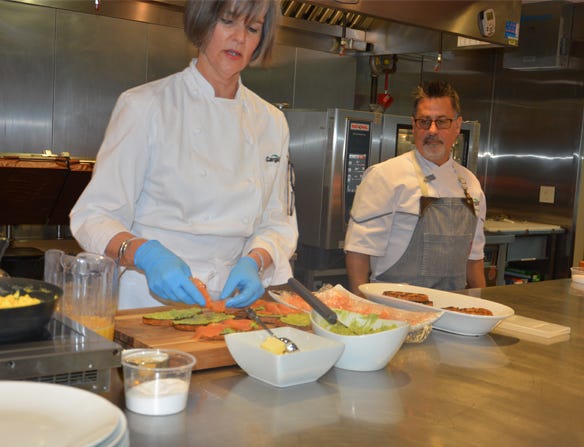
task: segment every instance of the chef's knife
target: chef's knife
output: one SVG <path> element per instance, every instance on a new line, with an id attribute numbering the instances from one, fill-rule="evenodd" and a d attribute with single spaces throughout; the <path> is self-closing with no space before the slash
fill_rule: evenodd
<path id="1" fill-rule="evenodd" d="M 302 298 L 320 315 L 330 324 L 336 324 L 338 318 L 336 313 L 324 303 L 319 299 L 307 288 L 297 280 L 295 278 L 291 278 L 288 280 L 288 284 L 292 289 L 295 292 Z"/>

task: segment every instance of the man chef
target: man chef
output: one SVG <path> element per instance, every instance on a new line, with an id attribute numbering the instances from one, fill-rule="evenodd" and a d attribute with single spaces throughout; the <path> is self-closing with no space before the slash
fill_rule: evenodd
<path id="1" fill-rule="evenodd" d="M 451 149 L 461 129 L 462 120 L 459 96 L 449 83 L 442 81 L 429 81 L 415 90 L 412 121 L 415 149 L 411 151 L 368 168 L 357 190 L 345 239 L 346 263 L 350 290 L 359 295 L 358 285 L 373 281 L 401 283 L 444 290 L 452 290 L 486 286 L 483 261 L 485 239 L 483 229 L 486 212 L 485 196 L 477 179 L 470 171 L 452 159 Z"/>
<path id="2" fill-rule="evenodd" d="M 204 305 L 204 297 L 189 279 L 193 276 L 204 282 L 213 298 L 227 299 L 226 306 L 241 307 L 251 304 L 263 294 L 265 285 L 285 283 L 291 275 L 290 258 L 294 252 L 298 235 L 295 211 L 289 200 L 291 187 L 288 149 L 289 131 L 283 113 L 244 86 L 239 75 L 251 61 L 267 62 L 272 50 L 280 4 L 274 0 L 189 0 L 185 7 L 185 34 L 199 49 L 199 55 L 183 71 L 124 92 L 117 101 L 98 155 L 92 179 L 70 214 L 72 234 L 85 250 L 109 255 L 125 267 L 120 283 L 120 309 L 161 305 L 159 299 Z"/>

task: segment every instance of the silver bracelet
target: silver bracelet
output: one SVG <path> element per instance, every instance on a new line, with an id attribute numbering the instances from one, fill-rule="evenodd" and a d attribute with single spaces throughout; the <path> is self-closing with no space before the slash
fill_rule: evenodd
<path id="1" fill-rule="evenodd" d="M 139 237 L 132 237 L 123 241 L 119 247 L 117 259 L 118 263 L 121 263 L 127 249 L 130 243 L 133 241 L 140 239 Z"/>
<path id="2" fill-rule="evenodd" d="M 262 254 L 258 251 L 252 253 L 251 251 L 247 254 L 255 260 L 255 254 L 259 260 L 258 272 L 258 276 L 261 278 L 263 274 L 264 268 L 264 260 Z"/>

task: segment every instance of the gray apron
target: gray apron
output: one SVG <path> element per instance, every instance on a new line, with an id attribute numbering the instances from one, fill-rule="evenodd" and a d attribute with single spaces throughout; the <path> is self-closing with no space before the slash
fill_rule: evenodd
<path id="1" fill-rule="evenodd" d="M 409 244 L 401 258 L 385 272 L 377 276 L 376 281 L 384 282 L 401 283 L 443 290 L 457 290 L 466 288 L 466 266 L 476 227 L 477 219 L 474 204 L 463 179 L 457 174 L 459 183 L 465 194 L 465 198 L 444 198 L 428 197 L 427 181 L 414 154 L 414 164 L 422 192 L 420 200 L 420 216 Z"/>

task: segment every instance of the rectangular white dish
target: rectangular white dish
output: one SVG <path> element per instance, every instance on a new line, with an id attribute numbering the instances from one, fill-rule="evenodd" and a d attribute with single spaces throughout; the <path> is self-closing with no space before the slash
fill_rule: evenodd
<path id="1" fill-rule="evenodd" d="M 478 336 L 486 334 L 507 317 L 514 315 L 514 310 L 508 306 L 491 301 L 450 292 L 398 283 L 369 283 L 359 286 L 360 291 L 369 299 L 378 303 L 393 306 L 401 309 L 410 310 L 434 309 L 443 311 L 443 315 L 433 323 L 433 328 L 452 333 L 469 336 Z M 383 291 L 395 291 L 426 294 L 433 303 L 432 307 L 398 298 L 383 295 Z M 468 314 L 444 309 L 451 306 L 465 308 L 476 307 L 488 309 L 492 312 L 492 316 Z"/>

